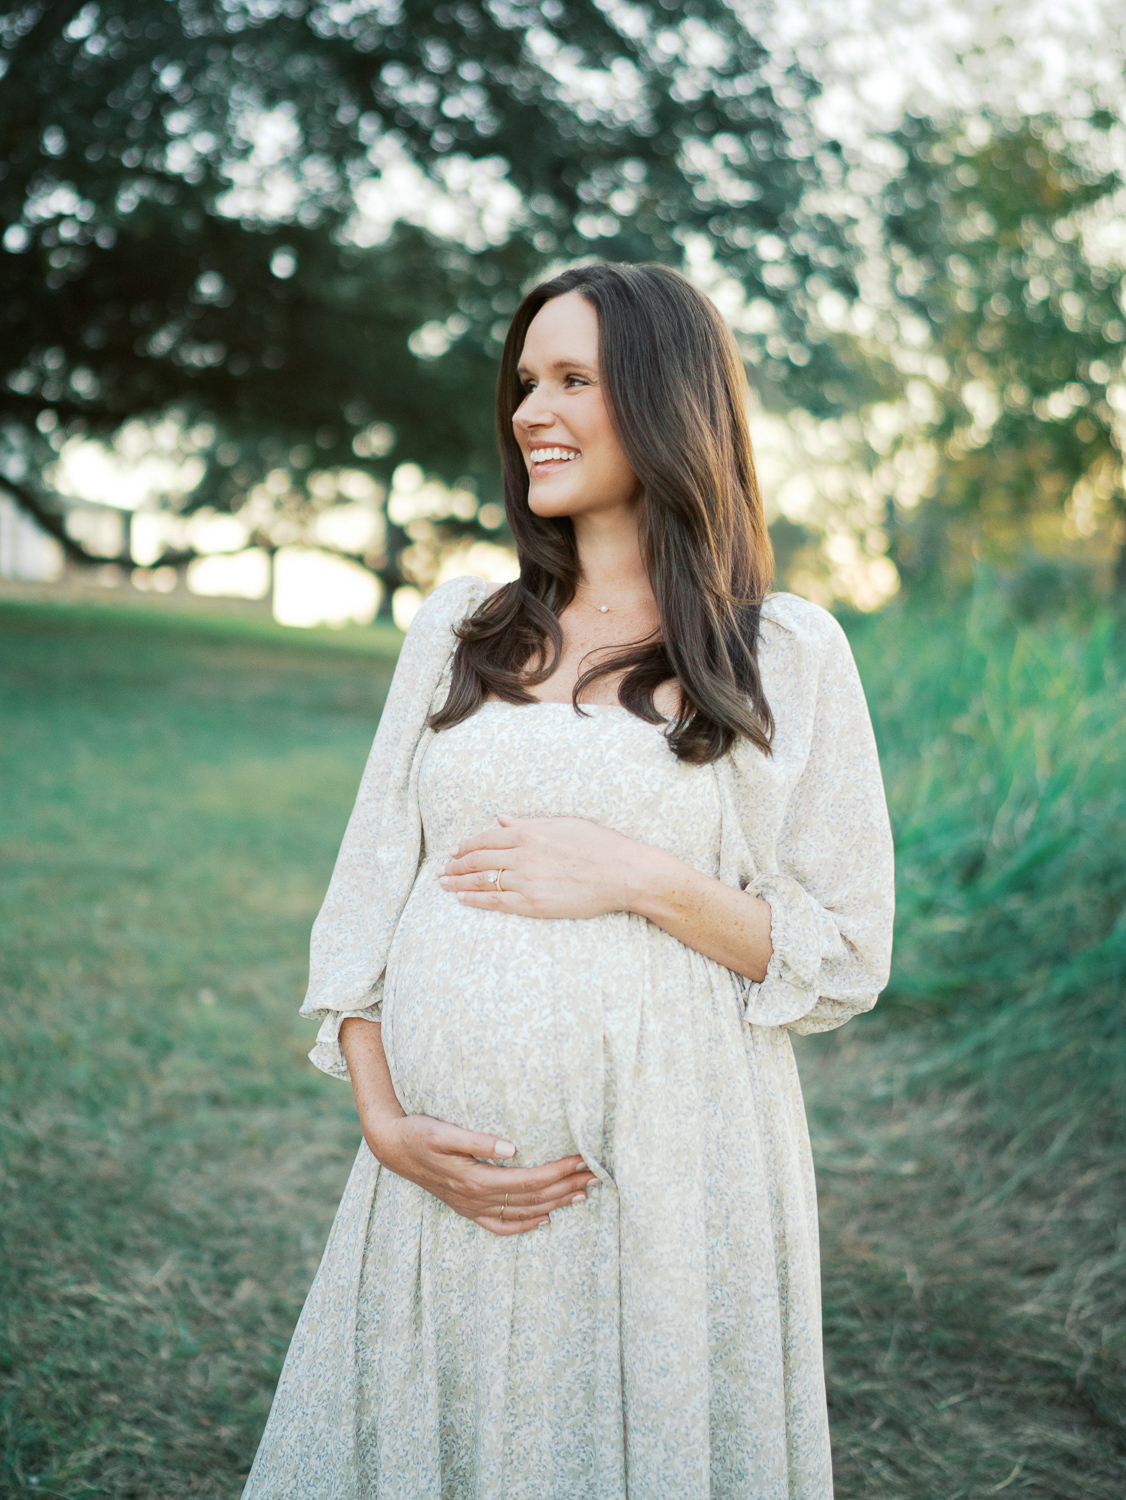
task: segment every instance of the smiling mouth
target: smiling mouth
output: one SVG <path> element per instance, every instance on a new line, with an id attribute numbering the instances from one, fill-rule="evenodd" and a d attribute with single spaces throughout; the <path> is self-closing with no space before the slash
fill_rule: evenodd
<path id="1" fill-rule="evenodd" d="M 577 450 L 558 447 L 541 446 L 530 448 L 529 453 L 529 459 L 533 469 L 541 470 L 555 466 L 561 467 L 570 462 L 577 459 L 580 455 Z"/>

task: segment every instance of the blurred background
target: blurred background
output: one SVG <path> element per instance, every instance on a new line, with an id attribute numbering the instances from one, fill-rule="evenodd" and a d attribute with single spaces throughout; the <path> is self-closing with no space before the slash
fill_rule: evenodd
<path id="1" fill-rule="evenodd" d="M 736 331 L 753 386 L 752 421 L 782 586 L 833 608 L 850 634 L 873 709 L 897 840 L 900 886 L 896 971 L 875 1016 L 799 1046 L 822 1195 L 829 1384 L 841 1500 L 956 1500 L 1007 1491 L 1044 1500 L 1119 1500 L 1126 1480 L 1122 991 L 1126 977 L 1126 589 L 1125 22 L 1111 0 L 1005 2 L 477 0 L 3 0 L 0 4 L 0 637 L 3 973 L 0 977 L 0 1496 L 236 1497 L 358 1136 L 347 1092 L 312 1072 L 296 1017 L 308 939 L 402 636 L 426 592 L 459 573 L 514 576 L 491 431 L 495 361 L 525 286 L 581 258 L 667 261 L 711 295 Z"/>

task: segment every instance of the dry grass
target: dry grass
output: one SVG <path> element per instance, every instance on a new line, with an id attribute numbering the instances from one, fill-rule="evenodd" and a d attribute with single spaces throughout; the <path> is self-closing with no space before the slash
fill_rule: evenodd
<path id="1" fill-rule="evenodd" d="M 874 709 L 897 840 L 899 900 L 895 972 L 878 1015 L 802 1048 L 821 1183 L 827 1344 L 841 1495 L 849 1500 L 946 1500 L 1005 1492 L 1051 1500 L 1110 1500 L 1126 1494 L 1126 1031 L 1121 1016 L 1126 977 L 1126 676 L 1119 626 L 1106 614 L 1029 626 L 1005 619 L 998 594 L 983 586 L 965 613 L 915 608 L 856 623 L 854 642 Z"/>
<path id="2" fill-rule="evenodd" d="M 315 1267 L 340 1187 L 350 1133 L 339 1118 L 316 1119 L 313 1110 L 237 1108 L 234 1118 L 215 1113 L 197 1133 L 177 1125 L 174 1144 L 166 1137 L 186 1098 L 157 1093 L 148 1111 L 117 1115 L 98 1133 L 81 1117 L 60 1118 L 56 1107 L 30 1112 L 8 1136 L 5 1153 L 18 1159 L 3 1181 L 6 1201 L 34 1214 L 5 1234 L 5 1461 L 0 1494 L 234 1497 L 250 1463 L 297 1309 Z"/>
<path id="3" fill-rule="evenodd" d="M 802 1043 L 799 1051 L 818 1166 L 823 1241 L 825 1329 L 838 1491 L 841 1500 L 952 1500 L 1004 1492 L 1046 1500 L 1119 1500 L 1126 1490 L 1126 1383 L 1123 1379 L 1126 1163 L 1113 1141 L 1092 1131 L 1042 1140 L 1034 1153 L 1003 1133 L 973 1088 L 919 1087 L 916 1068 L 933 1054 L 934 1038 L 916 1026 L 907 1037 L 893 1016 Z"/>

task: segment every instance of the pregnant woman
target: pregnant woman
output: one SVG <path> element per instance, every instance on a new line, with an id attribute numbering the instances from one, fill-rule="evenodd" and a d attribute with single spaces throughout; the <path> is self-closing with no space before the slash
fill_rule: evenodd
<path id="1" fill-rule="evenodd" d="M 353 1085 L 364 1139 L 296 1333 L 245 1496 L 259 1500 L 830 1500 L 832 1483 L 822 1364 L 815 1184 L 790 1034 L 827 1030 L 872 1007 L 888 973 L 892 908 L 891 846 L 877 758 L 861 686 L 843 633 L 828 613 L 791 595 L 768 594 L 771 558 L 746 425 L 747 387 L 735 344 L 710 303 L 672 270 L 597 264 L 568 271 L 531 292 L 515 315 L 504 352 L 497 400 L 508 518 L 519 549 L 520 579 L 498 589 L 466 577 L 435 591 L 409 631 L 324 906 L 314 929 L 307 1014 L 324 1018 L 312 1060 Z"/>

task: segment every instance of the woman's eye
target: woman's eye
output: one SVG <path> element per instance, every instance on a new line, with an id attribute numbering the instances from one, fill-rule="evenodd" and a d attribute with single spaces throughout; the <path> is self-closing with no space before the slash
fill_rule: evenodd
<path id="1" fill-rule="evenodd" d="M 568 386 L 574 385 L 577 386 L 582 386 L 588 383 L 585 378 L 575 375 L 570 375 L 565 378 L 564 384 Z"/>

